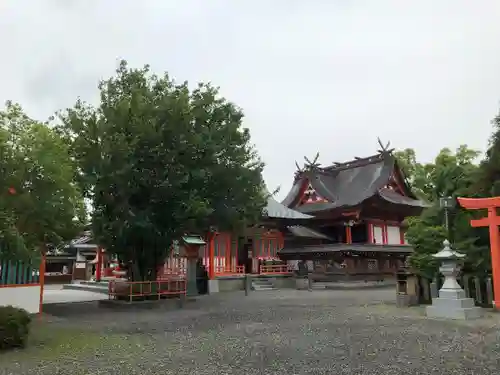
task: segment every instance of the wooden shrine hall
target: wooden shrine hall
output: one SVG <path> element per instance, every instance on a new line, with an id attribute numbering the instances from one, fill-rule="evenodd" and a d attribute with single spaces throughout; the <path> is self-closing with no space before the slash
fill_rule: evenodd
<path id="1" fill-rule="evenodd" d="M 303 168 L 298 167 L 292 188 L 281 204 L 296 211 L 313 216 L 307 226 L 324 235 L 327 239 L 298 243 L 294 241 L 289 241 L 279 253 L 281 259 L 291 261 L 305 260 L 309 262 L 309 268 L 332 279 L 346 278 L 353 279 L 380 279 L 393 275 L 412 251 L 405 238 L 405 230 L 403 222 L 406 217 L 419 215 L 428 204 L 418 199 L 413 193 L 389 146 L 384 147 L 380 143 L 381 149 L 377 154 L 371 156 L 323 167 L 318 162 L 318 154 L 313 161 L 307 159 Z"/>

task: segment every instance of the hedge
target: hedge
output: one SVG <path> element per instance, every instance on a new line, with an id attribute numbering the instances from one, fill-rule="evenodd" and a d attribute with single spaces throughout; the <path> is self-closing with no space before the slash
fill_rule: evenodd
<path id="1" fill-rule="evenodd" d="M 26 345 L 29 333 L 29 328 L 31 320 L 31 316 L 26 310 L 10 306 L 0 306 L 0 350 L 4 351 L 8 349 L 24 347 Z"/>

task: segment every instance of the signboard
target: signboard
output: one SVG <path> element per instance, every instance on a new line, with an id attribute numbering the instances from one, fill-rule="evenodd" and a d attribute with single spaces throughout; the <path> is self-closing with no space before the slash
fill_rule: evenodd
<path id="1" fill-rule="evenodd" d="M 77 262 L 75 265 L 75 268 L 80 269 L 85 269 L 86 267 L 86 263 L 81 263 Z"/>

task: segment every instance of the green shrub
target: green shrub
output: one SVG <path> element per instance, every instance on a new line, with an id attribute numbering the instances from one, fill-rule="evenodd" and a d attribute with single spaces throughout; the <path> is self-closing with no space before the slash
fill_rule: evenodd
<path id="1" fill-rule="evenodd" d="M 31 316 L 26 310 L 10 306 L 0 306 L 0 350 L 5 350 L 13 348 L 25 347 L 29 333 L 29 327 L 31 320 Z"/>

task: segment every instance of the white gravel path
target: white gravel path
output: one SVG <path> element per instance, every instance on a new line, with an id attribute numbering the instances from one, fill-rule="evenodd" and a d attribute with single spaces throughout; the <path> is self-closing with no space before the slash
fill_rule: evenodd
<path id="1" fill-rule="evenodd" d="M 366 290 L 362 291 L 282 291 L 256 292 L 247 297 L 240 293 L 232 293 L 203 297 L 179 310 L 149 310 L 118 312 L 97 308 L 97 303 L 73 309 L 62 309 L 54 323 L 54 328 L 64 326 L 82 330 L 88 334 L 102 334 L 103 345 L 90 352 L 67 353 L 49 361 L 32 360 L 16 364 L 8 363 L 8 357 L 0 357 L 0 373 L 44 375 L 67 374 L 142 374 L 210 375 L 221 374 L 249 375 L 258 374 L 322 374 L 335 375 L 348 374 L 391 375 L 438 374 L 483 375 L 498 374 L 500 359 L 499 331 L 500 323 L 499 315 L 494 314 L 474 323 L 429 320 L 423 316 L 421 308 L 397 309 L 394 304 L 383 304 L 384 301 L 393 302 L 394 290 Z M 111 340 L 110 337 L 121 337 L 121 341 Z"/>
<path id="2" fill-rule="evenodd" d="M 53 288 L 44 289 L 44 304 L 65 303 L 95 301 L 101 300 L 108 299 L 108 296 L 104 294 L 77 290 L 63 289 L 52 287 Z"/>

